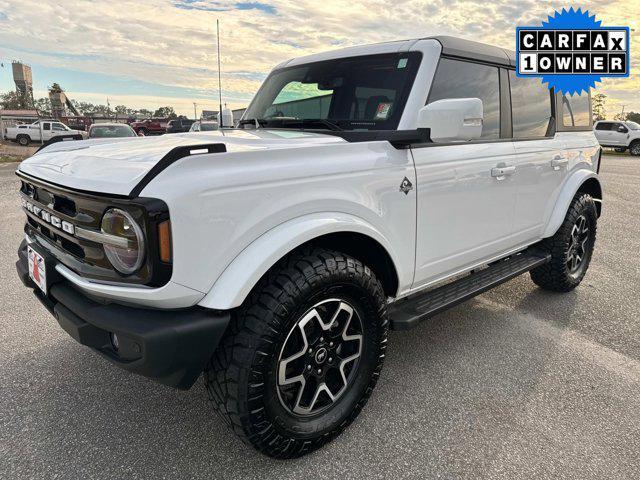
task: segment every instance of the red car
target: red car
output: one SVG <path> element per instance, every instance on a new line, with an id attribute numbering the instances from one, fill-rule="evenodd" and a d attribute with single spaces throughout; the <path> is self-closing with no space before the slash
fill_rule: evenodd
<path id="1" fill-rule="evenodd" d="M 166 131 L 166 127 L 167 123 L 166 120 L 156 119 L 145 119 L 147 120 L 137 121 L 131 122 L 130 125 L 134 130 L 137 134 L 147 135 L 160 134 L 164 134 Z"/>

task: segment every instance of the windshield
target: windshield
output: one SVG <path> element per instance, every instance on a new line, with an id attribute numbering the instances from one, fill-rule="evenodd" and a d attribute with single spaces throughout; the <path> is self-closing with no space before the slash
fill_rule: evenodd
<path id="1" fill-rule="evenodd" d="M 218 124 L 216 123 L 203 123 L 199 126 L 201 132 L 202 131 L 213 131 L 218 129 Z"/>
<path id="2" fill-rule="evenodd" d="M 124 125 L 120 126 L 93 126 L 90 131 L 90 138 L 106 138 L 129 137 L 133 137 L 137 136 L 133 130 L 127 126 Z"/>
<path id="3" fill-rule="evenodd" d="M 344 58 L 285 68 L 272 72 L 266 80 L 243 116 L 243 124 L 250 124 L 249 120 L 258 120 L 260 125 L 270 128 L 302 128 L 325 129 L 392 130 L 397 127 L 420 62 L 421 53 L 411 52 Z"/>
<path id="4" fill-rule="evenodd" d="M 630 129 L 635 130 L 640 130 L 640 124 L 637 123 L 632 121 L 627 121 L 626 123 Z"/>

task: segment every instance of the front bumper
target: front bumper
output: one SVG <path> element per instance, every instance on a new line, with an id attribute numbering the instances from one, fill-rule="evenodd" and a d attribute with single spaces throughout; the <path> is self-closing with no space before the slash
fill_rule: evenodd
<path id="1" fill-rule="evenodd" d="M 218 312 L 198 307 L 179 310 L 158 310 L 137 308 L 111 303 L 101 303 L 88 297 L 76 289 L 52 268 L 47 270 L 49 285 L 46 297 L 29 278 L 26 245 L 24 240 L 18 252 L 19 259 L 16 264 L 17 271 L 24 285 L 34 290 L 37 297 L 52 314 L 67 333 L 82 345 L 88 346 L 119 367 L 150 378 L 160 383 L 179 389 L 188 389 L 194 384 L 222 337 L 230 319 L 229 312 Z M 45 257 L 46 264 L 53 266 L 56 260 L 45 252 L 40 251 Z M 113 334 L 117 337 L 118 349 L 114 347 Z"/>

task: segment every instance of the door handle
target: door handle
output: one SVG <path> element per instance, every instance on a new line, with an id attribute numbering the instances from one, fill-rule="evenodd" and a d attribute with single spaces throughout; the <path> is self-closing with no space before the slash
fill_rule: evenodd
<path id="1" fill-rule="evenodd" d="M 514 174 L 516 170 L 516 166 L 499 166 L 491 169 L 491 176 L 499 180 L 503 179 L 507 176 Z"/>
<path id="2" fill-rule="evenodd" d="M 559 156 L 557 156 L 552 159 L 551 163 L 551 167 L 555 170 L 560 170 L 560 168 L 566 166 L 568 163 L 568 158 L 566 158 Z"/>

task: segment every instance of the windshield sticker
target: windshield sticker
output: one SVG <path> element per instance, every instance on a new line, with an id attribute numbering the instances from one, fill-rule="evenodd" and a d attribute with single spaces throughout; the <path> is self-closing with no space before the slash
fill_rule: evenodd
<path id="1" fill-rule="evenodd" d="M 401 58 L 398 63 L 397 69 L 402 69 L 406 67 L 408 62 L 408 59 L 406 58 Z"/>
<path id="2" fill-rule="evenodd" d="M 376 114 L 374 118 L 376 120 L 384 120 L 388 118 L 392 104 L 393 103 L 387 102 L 382 102 L 384 103 L 379 103 Z"/>

